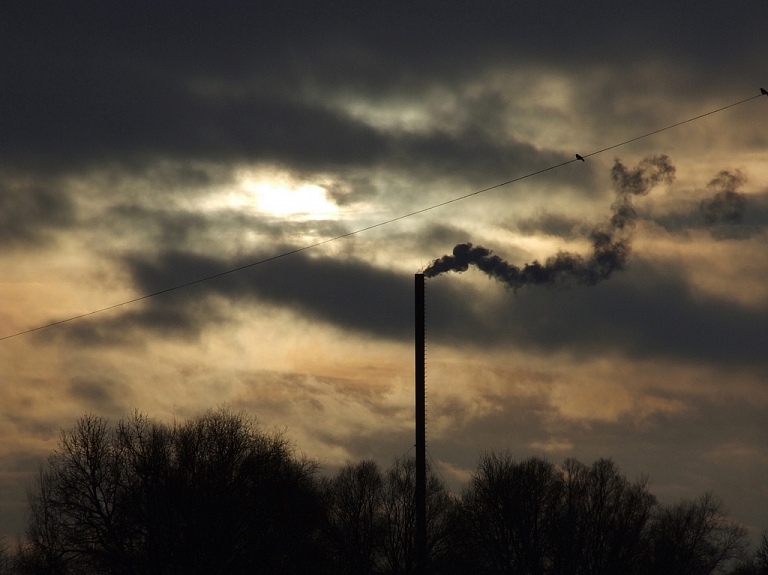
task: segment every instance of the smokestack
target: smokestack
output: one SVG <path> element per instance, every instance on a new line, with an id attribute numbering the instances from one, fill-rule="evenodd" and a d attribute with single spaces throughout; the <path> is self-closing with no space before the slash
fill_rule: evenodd
<path id="1" fill-rule="evenodd" d="M 426 427 L 425 388 L 425 276 L 421 274 L 415 274 L 415 418 L 416 476 L 415 497 L 416 519 L 415 549 L 416 561 L 416 574 L 421 575 L 426 575 L 427 549 L 426 540 Z"/>

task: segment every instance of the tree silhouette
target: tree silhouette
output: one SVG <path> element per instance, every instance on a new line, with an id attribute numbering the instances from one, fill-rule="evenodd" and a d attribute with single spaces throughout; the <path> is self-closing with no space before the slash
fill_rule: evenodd
<path id="1" fill-rule="evenodd" d="M 723 510 L 721 501 L 710 492 L 693 501 L 684 501 L 659 511 L 653 521 L 650 536 L 650 542 L 652 549 L 652 572 L 661 575 L 707 575 L 725 572 L 730 562 L 741 557 L 746 545 L 746 533 L 739 525 L 728 519 Z"/>
<path id="2" fill-rule="evenodd" d="M 3 534 L 0 534 L 0 575 L 6 575 L 11 573 L 12 565 L 12 561 L 11 557 L 9 553 L 9 546 L 5 537 Z"/>
<path id="3" fill-rule="evenodd" d="M 761 537 L 761 541 L 759 547 L 755 553 L 754 562 L 758 575 L 768 575 L 768 531 L 764 531 Z"/>
<path id="4" fill-rule="evenodd" d="M 162 424 L 138 413 L 111 426 L 102 418 L 88 414 L 62 433 L 59 448 L 51 454 L 29 491 L 29 522 L 26 538 L 12 555 L 0 540 L 0 575 L 82 575 L 294 574 L 406 574 L 415 573 L 415 459 L 399 458 L 383 473 L 373 460 L 346 464 L 335 476 L 319 480 L 315 462 L 295 456 L 294 448 L 282 433 L 265 433 L 247 416 L 218 409 L 180 423 Z M 768 531 L 756 551 L 747 555 L 745 531 L 727 517 L 718 498 L 710 494 L 670 506 L 659 506 L 644 477 L 631 483 L 610 459 L 601 459 L 589 466 L 569 458 L 561 466 L 536 457 L 517 462 L 509 453 L 482 454 L 475 474 L 460 496 L 452 496 L 428 466 L 427 497 L 428 572 L 436 574 L 605 575 L 768 575 Z"/>
<path id="5" fill-rule="evenodd" d="M 29 546 L 40 566 L 47 565 L 58 573 L 187 573 L 310 573 L 323 571 L 318 539 L 324 510 L 314 477 L 316 464 L 293 457 L 293 449 L 282 434 L 263 434 L 251 419 L 221 410 L 169 427 L 137 414 L 110 429 L 104 419 L 90 415 L 81 418 L 71 430 L 63 432 L 59 450 L 52 455 L 30 495 L 31 522 L 28 531 Z"/>
<path id="6" fill-rule="evenodd" d="M 415 573 L 416 567 L 415 542 L 416 525 L 415 496 L 416 466 L 414 457 L 397 459 L 387 472 L 385 478 L 383 511 L 385 528 L 384 555 L 387 572 L 398 575 Z M 442 482 L 433 473 L 430 465 L 427 465 L 426 503 L 427 507 L 427 563 L 433 570 L 441 564 L 448 550 L 450 521 L 452 502 Z"/>
<path id="7" fill-rule="evenodd" d="M 642 572 L 644 568 L 645 548 L 645 531 L 656 503 L 655 497 L 647 491 L 647 479 L 641 479 L 633 483 L 628 482 L 611 459 L 599 459 L 590 467 L 570 458 L 559 471 L 562 484 L 561 498 L 553 525 L 553 573 L 566 575 L 623 573 L 629 575 Z"/>
<path id="8" fill-rule="evenodd" d="M 530 459 L 521 463 L 514 461 L 509 454 L 491 454 L 482 455 L 476 473 L 463 493 L 456 524 L 456 539 L 469 563 L 476 563 L 477 573 L 526 573 L 537 575 L 548 572 L 551 562 L 551 532 L 562 487 L 553 465 L 540 459 Z"/>
<path id="9" fill-rule="evenodd" d="M 384 482 L 382 474 L 375 462 L 368 460 L 356 464 L 350 463 L 343 467 L 326 487 L 328 511 L 328 525 L 327 536 L 335 570 L 338 574 L 365 575 L 381 572 L 383 563 L 383 548 L 385 532 L 383 507 L 384 499 Z"/>
<path id="10" fill-rule="evenodd" d="M 768 575 L 768 531 L 763 531 L 760 542 L 758 546 L 751 555 L 745 558 L 731 573 L 731 575 Z"/>
<path id="11" fill-rule="evenodd" d="M 647 491 L 645 480 L 630 484 L 611 461 L 603 459 L 589 467 L 570 459 L 561 468 L 535 457 L 518 463 L 508 454 L 491 453 L 481 457 L 477 472 L 464 492 L 456 521 L 456 536 L 468 569 L 473 562 L 478 573 L 551 574 L 561 575 L 640 573 L 643 565 L 644 532 L 656 499 Z"/>
<path id="12" fill-rule="evenodd" d="M 411 458 L 398 459 L 383 475 L 373 461 L 345 465 L 327 485 L 329 526 L 327 535 L 334 564 L 334 573 L 377 573 L 409 574 L 415 572 L 415 460 Z M 449 549 L 449 534 L 452 503 L 444 485 L 427 467 L 427 552 L 429 562 L 434 572 L 442 572 L 442 564 Z"/>

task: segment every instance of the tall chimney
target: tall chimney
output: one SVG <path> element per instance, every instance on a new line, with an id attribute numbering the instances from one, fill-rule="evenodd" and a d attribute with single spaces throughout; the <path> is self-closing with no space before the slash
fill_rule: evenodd
<path id="1" fill-rule="evenodd" d="M 415 274 L 415 440 L 416 454 L 415 458 L 416 470 L 415 502 L 416 512 L 415 554 L 416 562 L 416 574 L 421 575 L 426 575 L 427 553 L 426 520 L 426 427 L 425 388 L 425 278 L 423 274 Z"/>

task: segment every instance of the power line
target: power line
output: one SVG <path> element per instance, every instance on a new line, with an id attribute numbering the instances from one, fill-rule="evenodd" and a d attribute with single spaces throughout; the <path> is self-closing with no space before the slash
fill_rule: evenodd
<path id="1" fill-rule="evenodd" d="M 1 337 L 0 341 L 10 339 L 88 317 L 167 293 L 185 288 L 289 256 L 402 220 L 505 186 L 542 174 L 605 152 L 694 121 L 740 105 L 768 94 L 765 90 L 761 89 L 762 93 L 699 115 L 644 134 L 587 154 L 578 155 L 573 159 L 538 170 L 476 191 L 417 210 L 343 234 L 288 251 L 221 272 L 140 296 L 112 305 Z"/>
<path id="2" fill-rule="evenodd" d="M 448 491 L 452 493 L 452 491 L 448 483 L 445 479 L 442 473 L 439 468 L 439 466 L 432 456 L 428 449 L 426 452 L 433 464 L 440 477 L 441 478 L 443 483 L 448 490 Z"/>
<path id="3" fill-rule="evenodd" d="M 399 457 L 395 457 L 393 463 L 381 473 L 385 476 L 389 471 L 400 462 L 404 460 L 407 455 L 416 447 L 414 443 L 414 445 Z"/>
<path id="4" fill-rule="evenodd" d="M 761 97 L 768 94 L 764 89 L 761 89 L 761 94 L 733 103 L 691 118 L 668 126 L 648 133 L 602 149 L 585 155 L 583 156 L 584 158 L 596 155 L 604 152 L 662 132 L 705 117 L 742 104 Z"/>

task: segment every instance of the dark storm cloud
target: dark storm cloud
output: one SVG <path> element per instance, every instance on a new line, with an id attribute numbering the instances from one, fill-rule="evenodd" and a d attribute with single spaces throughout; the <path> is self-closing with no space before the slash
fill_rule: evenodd
<path id="1" fill-rule="evenodd" d="M 410 329 L 411 293 L 412 280 L 360 261 L 298 255 L 252 268 L 243 272 L 206 283 L 202 288 L 236 299 L 257 298 L 295 309 L 307 315 L 348 328 L 366 331 L 370 330 L 389 337 L 401 337 Z M 167 285 L 213 274 L 255 260 L 251 257 L 234 262 L 230 262 L 180 253 L 168 253 L 161 256 L 154 262 L 134 261 L 129 264 L 135 281 L 142 291 L 154 291 Z"/>
<path id="2" fill-rule="evenodd" d="M 687 10 L 663 3 L 631 7 L 599 2 L 588 6 L 564 2 L 531 3 L 393 3 L 325 2 L 317 4 L 276 2 L 184 3 L 162 1 L 139 5 L 126 2 L 31 3 L 14 1 L 3 3 L 0 25 L 2 114 L 3 126 L 0 142 L 3 161 L 36 170 L 70 170 L 95 163 L 152 161 L 159 157 L 197 157 L 214 161 L 267 160 L 303 168 L 378 164 L 463 169 L 498 173 L 500 158 L 521 152 L 478 131 L 503 119 L 506 107 L 486 101 L 455 136 L 438 131 L 417 138 L 383 132 L 348 116 L 330 104 L 337 98 L 361 96 L 374 102 L 396 96 L 418 98 L 435 85 L 450 90 L 488 70 L 525 63 L 569 71 L 604 65 L 625 69 L 627 63 L 659 59 L 681 67 L 720 88 L 727 78 L 757 82 L 751 75 L 761 60 L 760 23 L 768 20 L 768 8 L 759 2 L 735 11 L 715 2 L 698 3 L 694 21 Z M 531 157 L 518 158 L 527 165 Z"/>
<path id="3" fill-rule="evenodd" d="M 67 194 L 43 184 L 25 185 L 14 184 L 0 179 L 0 250 L 9 245 L 28 244 L 39 244 L 49 238 L 49 232 L 56 229 L 69 227 L 75 223 L 75 208 Z"/>
<path id="4" fill-rule="evenodd" d="M 154 161 L 163 158 L 196 158 L 214 161 L 272 160 L 303 167 L 350 165 L 369 165 L 386 152 L 387 139 L 372 129 L 330 110 L 262 97 L 252 97 L 245 100 L 231 100 L 225 97 L 209 100 L 189 93 L 180 86 L 162 88 L 166 98 L 147 102 L 141 94 L 116 102 L 110 99 L 104 105 L 115 109 L 102 112 L 93 102 L 71 96 L 83 109 L 63 109 L 60 102 L 38 102 L 42 110 L 34 112 L 34 121 L 30 122 L 22 114 L 9 117 L 0 146 L 4 156 L 20 164 L 45 169 L 67 169 L 106 164 L 115 159 L 127 164 Z M 10 106 L 23 106 L 11 94 L 8 98 Z M 150 94 L 157 86 L 144 86 L 148 99 L 155 100 Z M 109 91 L 121 94 L 124 88 L 115 85 Z M 36 160 L 41 155 L 48 163 L 40 167 Z M 26 95 L 18 94 L 19 101 Z"/>
<path id="5" fill-rule="evenodd" d="M 96 410 L 100 413 L 119 413 L 123 410 L 120 404 L 121 396 L 124 395 L 124 386 L 119 382 L 106 378 L 88 378 L 78 377 L 72 379 L 69 384 L 68 393 L 72 398 L 85 404 L 90 410 Z"/>
<path id="6" fill-rule="evenodd" d="M 768 310 L 743 306 L 735 302 L 694 294 L 685 280 L 675 275 L 675 266 L 635 259 L 629 269 L 612 280 L 588 289 L 530 289 L 481 293 L 448 275 L 428 281 L 428 318 L 430 339 L 470 349 L 516 347 L 547 352 L 569 350 L 586 358 L 612 351 L 636 358 L 670 358 L 726 365 L 765 365 L 764 341 L 768 338 Z M 413 331 L 413 276 L 375 267 L 360 261 L 313 257 L 299 254 L 142 302 L 137 309 L 125 309 L 110 317 L 97 317 L 61 326 L 37 337 L 47 340 L 59 333 L 82 345 L 120 345 L 146 340 L 148 334 L 187 339 L 197 337 L 207 325 L 234 319 L 220 308 L 212 296 L 223 297 L 237 304 L 244 314 L 255 313 L 248 303 L 257 301 L 291 309 L 304 316 L 350 330 L 382 338 L 410 341 Z M 169 252 L 150 259 L 132 258 L 126 262 L 140 293 L 149 293 L 220 272 L 260 257 L 226 260 L 182 252 Z"/>
<path id="7" fill-rule="evenodd" d="M 353 176 L 342 181 L 336 182 L 324 186 L 330 199 L 339 206 L 345 206 L 372 199 L 377 195 L 376 185 L 369 178 L 361 176 Z"/>
<path id="8" fill-rule="evenodd" d="M 417 133 L 378 129 L 324 106 L 262 96 L 205 98 L 175 86 L 165 100 L 147 104 L 139 98 L 112 104 L 121 108 L 105 116 L 95 112 L 91 103 L 83 102 L 84 111 L 60 110 L 57 102 L 41 104 L 50 118 L 37 113 L 34 123 L 14 114 L 6 121 L 0 147 L 6 160 L 30 168 L 71 170 L 106 165 L 117 160 L 133 171 L 135 165 L 170 158 L 176 160 L 187 158 L 220 162 L 274 162 L 304 171 L 355 168 L 386 167 L 420 174 L 424 177 L 462 176 L 479 185 L 562 162 L 566 156 L 555 152 L 541 151 L 530 145 L 510 139 L 502 140 L 470 127 L 455 134 L 438 129 Z M 354 197 L 332 192 L 333 197 L 343 202 Z M 206 175 L 202 172 L 192 174 L 180 173 L 179 179 Z M 66 118 L 78 118 L 70 126 Z M 36 164 L 41 157 L 46 161 L 43 166 Z M 356 185 L 356 189 L 365 192 L 365 186 Z"/>
<path id="9" fill-rule="evenodd" d="M 676 269 L 636 258 L 629 269 L 611 280 L 589 289 L 521 289 L 514 297 L 510 291 L 484 304 L 477 303 L 481 295 L 468 291 L 460 293 L 449 287 L 450 275 L 429 281 L 428 287 L 434 311 L 429 320 L 431 337 L 442 338 L 455 342 L 471 342 L 479 348 L 512 345 L 525 349 L 552 351 L 569 350 L 586 358 L 614 351 L 636 358 L 671 358 L 727 365 L 764 365 L 766 360 L 762 342 L 768 337 L 768 310 L 740 305 L 736 302 L 694 294 L 682 278 L 675 276 Z"/>
<path id="10" fill-rule="evenodd" d="M 118 313 L 106 314 L 92 320 L 80 320 L 43 330 L 33 336 L 38 342 L 46 344 L 63 337 L 69 344 L 77 346 L 104 347 L 117 346 L 129 348 L 143 346 L 147 340 L 147 334 L 154 334 L 166 338 L 175 338 L 181 340 L 193 340 L 198 337 L 204 327 L 223 322 L 226 319 L 221 311 L 207 302 L 185 302 L 168 295 L 162 302 L 142 308 L 134 309 L 128 308 Z"/>
<path id="11" fill-rule="evenodd" d="M 288 258 L 271 262 L 150 299 L 114 314 L 66 324 L 38 335 L 39 341 L 47 341 L 58 334 L 84 345 L 122 345 L 145 340 L 145 331 L 167 337 L 196 338 L 205 326 L 227 320 L 224 314 L 209 296 L 220 296 L 241 304 L 258 301 L 292 309 L 303 315 L 348 329 L 388 338 L 405 339 L 411 332 L 413 279 L 354 260 L 342 260 L 298 254 Z M 125 263 L 140 294 L 152 293 L 223 272 L 262 259 L 265 254 L 254 254 L 236 259 L 222 259 L 178 251 L 169 251 L 152 258 L 134 256 L 126 259 Z"/>
<path id="12" fill-rule="evenodd" d="M 523 234 L 528 236 L 541 234 L 558 237 L 569 240 L 580 237 L 584 237 L 588 235 L 591 228 L 584 221 L 561 214 L 548 213 L 544 213 L 535 217 L 519 219 L 515 224 L 515 228 Z"/>
<path id="13" fill-rule="evenodd" d="M 110 208 L 103 214 L 98 217 L 94 224 L 105 227 L 114 235 L 136 235 L 138 230 L 143 238 L 154 238 L 164 246 L 175 246 L 184 245 L 193 237 L 199 236 L 209 230 L 213 219 L 198 212 L 175 210 L 164 210 L 147 208 L 134 204 L 120 204 Z"/>

